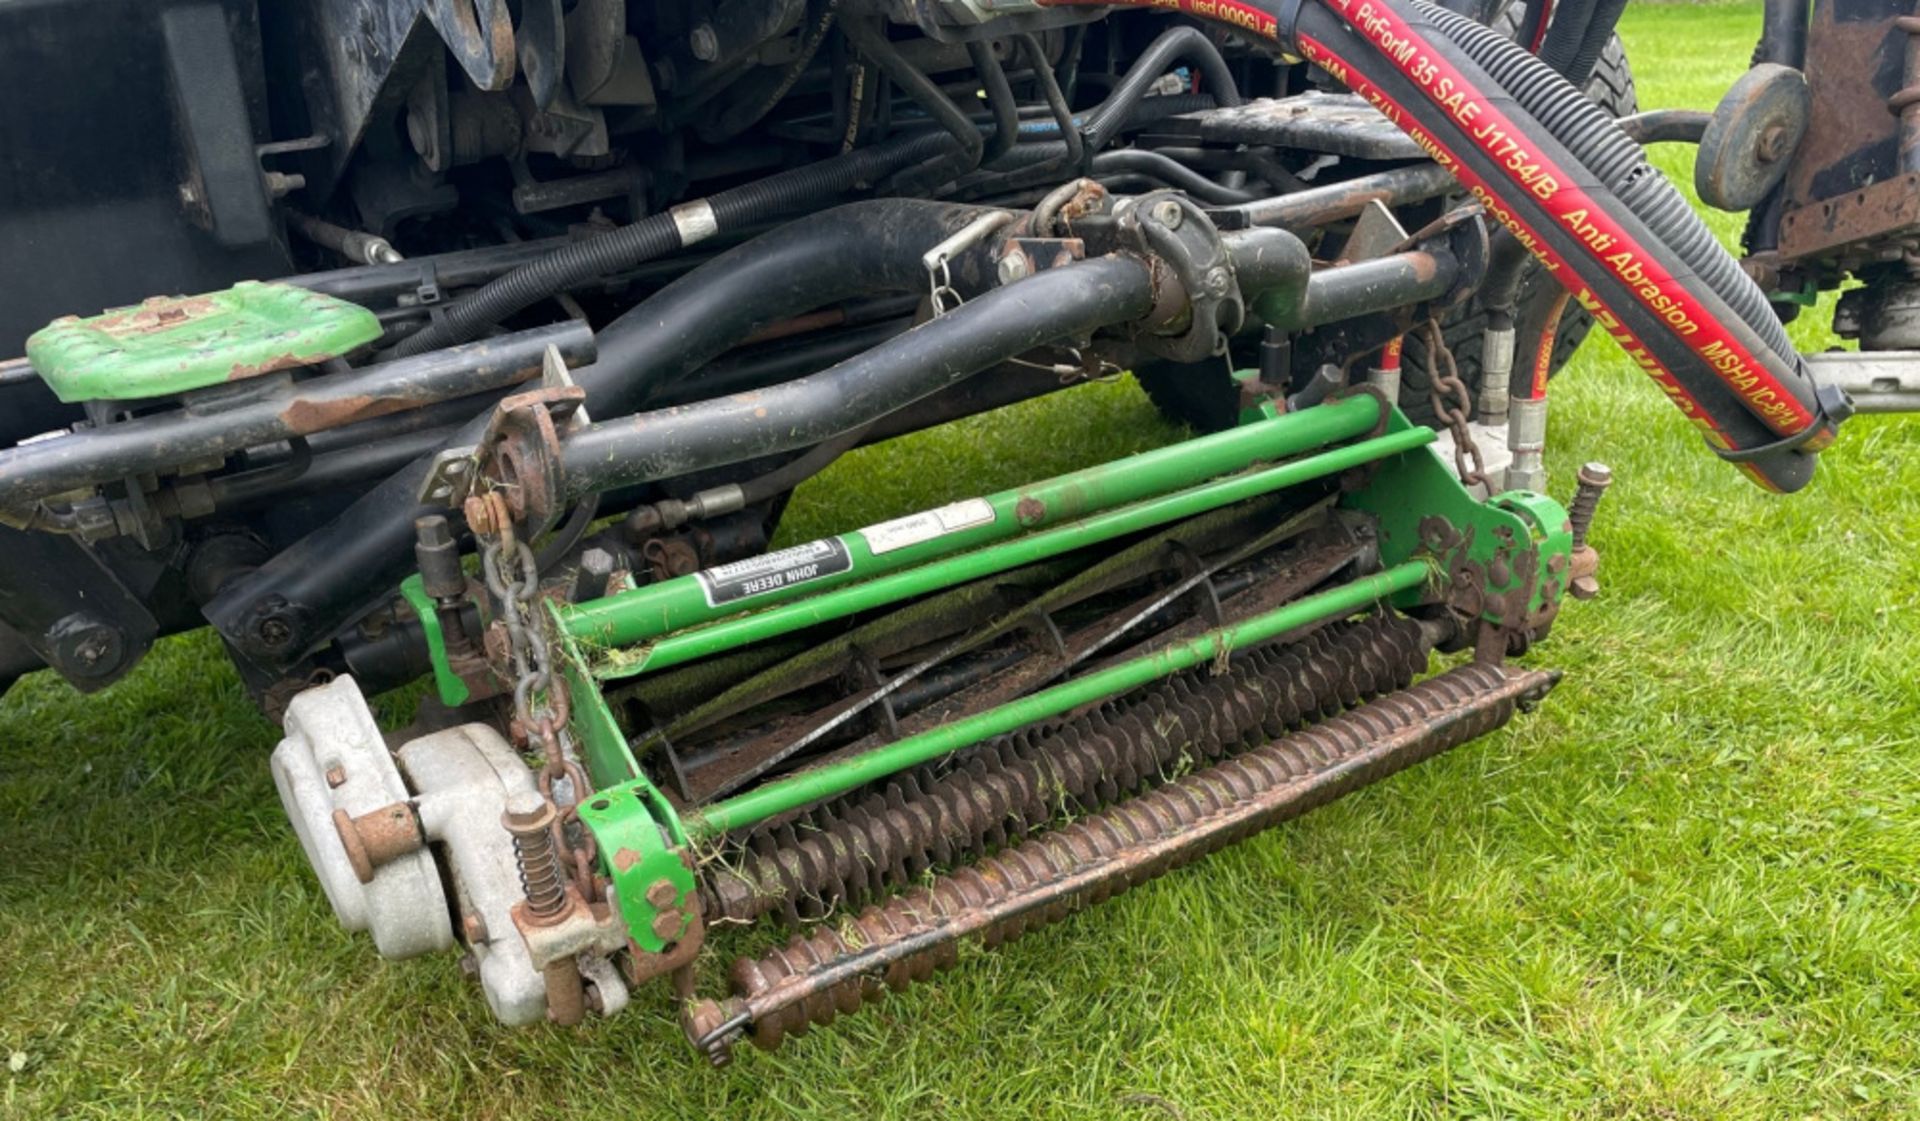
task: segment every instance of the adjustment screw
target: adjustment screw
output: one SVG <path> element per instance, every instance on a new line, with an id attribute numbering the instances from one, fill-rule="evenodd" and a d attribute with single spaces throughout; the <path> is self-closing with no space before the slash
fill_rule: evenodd
<path id="1" fill-rule="evenodd" d="M 1178 228 L 1183 219 L 1183 211 L 1178 202 L 1168 199 L 1156 204 L 1152 210 L 1152 217 L 1160 224 L 1170 230 Z"/>
<path id="2" fill-rule="evenodd" d="M 1568 510 L 1573 549 L 1577 550 L 1586 546 L 1588 533 L 1600 500 L 1612 481 L 1611 470 L 1605 463 L 1589 462 L 1581 467 L 1577 474 L 1577 490 Z"/>

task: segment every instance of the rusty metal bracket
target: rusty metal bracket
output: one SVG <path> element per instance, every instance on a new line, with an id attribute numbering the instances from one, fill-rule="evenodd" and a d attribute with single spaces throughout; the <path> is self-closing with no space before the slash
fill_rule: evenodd
<path id="1" fill-rule="evenodd" d="M 1811 203 L 1787 212 L 1781 220 L 1779 251 L 1784 260 L 1811 258 L 1838 260 L 1844 264 L 1849 257 L 1870 252 L 1866 243 L 1920 228 L 1920 171 L 1913 171 L 1826 201 Z"/>
<path id="2" fill-rule="evenodd" d="M 588 423 L 584 390 L 573 383 L 566 362 L 556 347 L 548 346 L 542 358 L 542 387 L 502 399 L 496 406 L 483 433 L 474 445 L 449 448 L 438 453 L 418 496 L 423 504 L 457 507 L 473 496 L 499 490 L 512 520 L 529 538 L 551 527 L 558 519 L 562 500 L 560 443 L 564 434 Z"/>
<path id="3" fill-rule="evenodd" d="M 1119 240 L 1155 264 L 1156 314 L 1148 318 L 1149 330 L 1138 337 L 1144 348 L 1174 361 L 1195 362 L 1226 353 L 1228 339 L 1244 322 L 1247 314 L 1229 255 L 1217 229 L 1203 210 L 1179 192 L 1157 191 L 1123 202 L 1115 211 Z M 1163 270 L 1171 285 L 1162 285 Z"/>

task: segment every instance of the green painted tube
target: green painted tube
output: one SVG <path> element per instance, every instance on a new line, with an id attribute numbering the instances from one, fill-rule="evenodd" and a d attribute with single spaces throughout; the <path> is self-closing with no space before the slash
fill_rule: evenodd
<path id="1" fill-rule="evenodd" d="M 791 601 L 991 543 L 1182 488 L 1261 462 L 1284 458 L 1363 435 L 1380 421 L 1377 400 L 1361 395 L 1201 437 L 1033 484 L 745 561 L 670 580 L 564 610 L 560 616 L 568 634 L 599 646 L 626 646 L 751 609 Z"/>
<path id="2" fill-rule="evenodd" d="M 616 664 L 622 676 L 661 669 L 738 648 L 804 628 L 1016 568 L 1120 536 L 1192 516 L 1371 462 L 1433 442 L 1432 429 L 1413 428 L 1308 456 L 1269 469 L 1232 476 L 997 544 L 758 611 L 665 637 L 622 654 Z"/>
<path id="3" fill-rule="evenodd" d="M 713 837 L 856 788 L 977 743 L 1212 661 L 1222 652 L 1267 640 L 1304 625 L 1347 614 L 1428 581 L 1432 571 L 1423 561 L 1408 561 L 1382 572 L 1316 594 L 1168 648 L 1044 689 L 1031 695 L 840 762 L 769 783 L 751 791 L 712 804 L 683 821 L 689 838 Z"/>

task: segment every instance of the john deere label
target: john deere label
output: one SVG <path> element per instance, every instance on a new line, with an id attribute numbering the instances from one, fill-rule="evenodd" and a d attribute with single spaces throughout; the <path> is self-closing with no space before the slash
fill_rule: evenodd
<path id="1" fill-rule="evenodd" d="M 837 538 L 815 541 L 740 561 L 708 568 L 696 574 L 709 606 L 714 607 L 768 593 L 823 577 L 847 572 L 851 567 L 851 556 L 846 546 Z"/>
<path id="2" fill-rule="evenodd" d="M 859 531 L 873 554 L 878 555 L 932 540 L 950 533 L 990 523 L 995 520 L 995 509 L 985 499 L 975 498 L 870 526 Z"/>

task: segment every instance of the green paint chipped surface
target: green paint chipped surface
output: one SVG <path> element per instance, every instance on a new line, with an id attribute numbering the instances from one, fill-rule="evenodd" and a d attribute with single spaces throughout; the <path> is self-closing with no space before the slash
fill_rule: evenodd
<path id="1" fill-rule="evenodd" d="M 38 331 L 27 340 L 27 357 L 61 402 L 146 399 L 194 390 L 335 358 L 378 338 L 383 330 L 372 311 L 334 297 L 285 284 L 246 281 L 224 291 L 194 296 L 158 297 L 88 318 L 65 317 Z"/>

